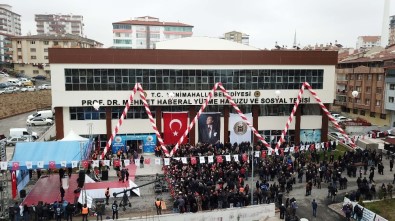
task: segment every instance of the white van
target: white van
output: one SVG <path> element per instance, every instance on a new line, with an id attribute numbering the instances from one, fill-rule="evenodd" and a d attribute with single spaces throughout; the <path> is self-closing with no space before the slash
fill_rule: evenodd
<path id="1" fill-rule="evenodd" d="M 36 113 L 28 116 L 28 120 L 33 119 L 31 118 L 39 117 L 53 119 L 54 115 L 53 117 L 53 113 L 52 110 L 41 110 L 43 111 L 39 111 Z"/>
<path id="2" fill-rule="evenodd" d="M 30 137 L 30 136 L 34 138 L 32 139 L 36 139 L 38 138 L 38 134 L 35 132 L 29 133 L 27 129 L 25 128 L 10 128 L 9 138 L 10 137 Z"/>
<path id="3" fill-rule="evenodd" d="M 11 84 L 13 86 L 22 86 L 22 82 L 17 79 L 9 79 L 7 82 Z"/>

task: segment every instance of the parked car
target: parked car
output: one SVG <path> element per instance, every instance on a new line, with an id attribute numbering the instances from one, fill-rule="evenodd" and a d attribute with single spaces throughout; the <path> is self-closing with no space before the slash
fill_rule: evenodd
<path id="1" fill-rule="evenodd" d="M 0 77 L 9 77 L 9 75 L 7 73 L 1 72 L 0 73 Z"/>
<path id="2" fill-rule="evenodd" d="M 6 145 L 9 146 L 14 146 L 17 144 L 15 143 L 21 142 L 25 142 L 29 141 L 28 137 L 13 137 L 9 138 L 6 142 Z"/>
<path id="3" fill-rule="evenodd" d="M 372 131 L 368 131 L 368 134 L 372 134 L 373 136 L 373 138 L 383 138 L 387 136 L 388 136 L 388 132 L 386 131 L 374 130 L 370 130 Z"/>
<path id="4" fill-rule="evenodd" d="M 24 87 L 20 89 L 22 93 L 23 92 L 28 92 L 26 91 L 31 92 L 36 91 L 36 88 L 33 86 L 27 86 L 25 87 Z"/>
<path id="5" fill-rule="evenodd" d="M 336 118 L 340 117 L 340 114 L 334 113 L 330 114 L 336 119 Z"/>
<path id="6" fill-rule="evenodd" d="M 5 83 L 0 83 L 0 89 L 2 89 L 7 87 L 9 86 Z"/>
<path id="7" fill-rule="evenodd" d="M 29 80 L 26 78 L 19 78 L 20 83 L 21 81 L 22 86 L 33 86 L 33 82 Z"/>
<path id="8" fill-rule="evenodd" d="M 34 117 L 36 118 L 28 119 L 26 122 L 27 125 L 30 126 L 40 126 L 47 125 L 49 126 L 53 124 L 53 121 L 50 119 L 48 119 L 40 117 Z"/>
<path id="9" fill-rule="evenodd" d="M 10 87 L 6 88 L 2 89 L 4 90 L 0 90 L 0 94 L 9 94 L 18 92 L 14 90 L 14 87 Z"/>
<path id="10" fill-rule="evenodd" d="M 42 75 L 39 75 L 32 77 L 36 80 L 46 80 L 46 77 Z"/>
<path id="11" fill-rule="evenodd" d="M 344 135 L 342 133 L 338 132 L 331 132 L 330 135 L 337 139 L 345 139 Z"/>
<path id="12" fill-rule="evenodd" d="M 47 84 L 43 84 L 37 87 L 39 88 L 37 89 L 42 90 L 50 90 L 51 89 L 51 85 Z"/>
<path id="13" fill-rule="evenodd" d="M 25 77 L 25 74 L 21 73 L 17 73 L 15 76 L 15 77 L 20 78 Z"/>
<path id="14" fill-rule="evenodd" d="M 337 122 L 352 121 L 352 119 L 342 116 L 341 116 L 337 118 L 336 119 Z"/>

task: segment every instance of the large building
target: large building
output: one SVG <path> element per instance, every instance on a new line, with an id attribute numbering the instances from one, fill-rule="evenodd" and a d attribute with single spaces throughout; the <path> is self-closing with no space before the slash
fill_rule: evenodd
<path id="1" fill-rule="evenodd" d="M 116 48 L 151 49 L 155 47 L 155 43 L 161 41 L 174 39 L 186 37 L 191 37 L 193 33 L 192 29 L 194 29 L 192 25 L 185 24 L 178 22 L 163 22 L 156 18 L 148 16 L 138 17 L 132 20 L 122 21 L 113 23 L 113 47 Z"/>
<path id="2" fill-rule="evenodd" d="M 0 33 L 0 65 L 3 66 L 7 66 L 11 64 L 12 64 L 12 44 L 11 37 L 13 37 L 13 35 L 6 34 L 2 33 Z"/>
<path id="3" fill-rule="evenodd" d="M 35 17 L 37 32 L 38 35 L 47 34 L 69 34 L 82 36 L 84 35 L 83 30 L 84 30 L 83 15 L 78 15 L 46 14 L 36 14 Z"/>
<path id="4" fill-rule="evenodd" d="M 337 51 L 296 51 L 280 50 L 276 51 L 260 50 L 240 44 L 218 39 L 210 39 L 215 42 L 196 43 L 206 46 L 216 45 L 211 51 L 206 48 L 190 50 L 191 42 L 176 39 L 187 44 L 174 49 L 161 45 L 168 49 L 145 50 L 107 49 L 65 49 L 53 48 L 49 49 L 52 76 L 51 80 L 52 84 L 52 103 L 56 116 L 56 137 L 61 140 L 71 129 L 81 135 L 95 134 L 100 136 L 100 140 L 105 144 L 122 113 L 126 102 L 131 94 L 131 89 L 140 82 L 145 92 L 159 132 L 163 134 L 164 122 L 162 112 L 187 112 L 189 121 L 193 119 L 216 82 L 222 82 L 244 113 L 252 113 L 252 124 L 269 142 L 278 140 L 291 112 L 296 98 L 303 82 L 309 82 L 327 107 L 334 99 L 335 66 L 337 62 Z M 310 93 L 307 90 L 303 96 L 303 102 L 298 109 L 286 137 L 289 141 L 298 143 L 301 141 L 300 134 L 316 134 L 316 141 L 327 141 L 328 119 Z M 146 134 L 155 135 L 140 98 L 137 94 L 118 133 L 127 136 L 137 136 Z M 220 113 L 220 140 L 226 143 L 229 139 L 229 115 L 236 112 L 221 93 L 218 93 L 203 112 Z M 194 144 L 198 141 L 198 130 L 196 125 L 188 135 L 188 142 Z M 101 105 L 97 111 L 92 105 L 96 102 Z M 226 42 L 220 46 L 216 41 Z M 162 43 L 171 45 L 171 41 Z"/>
<path id="5" fill-rule="evenodd" d="M 363 49 L 370 48 L 378 46 L 381 46 L 381 36 L 359 36 L 357 40 L 356 47 L 356 49 Z"/>
<path id="6" fill-rule="evenodd" d="M 249 35 L 248 35 L 244 33 L 235 31 L 233 31 L 225 33 L 223 37 L 220 38 L 223 39 L 232 41 L 246 45 L 249 45 Z"/>
<path id="7" fill-rule="evenodd" d="M 19 36 L 12 37 L 12 57 L 14 65 L 14 71 L 25 74 L 27 76 L 43 75 L 50 78 L 50 70 L 48 49 L 52 47 L 55 48 L 91 48 L 102 47 L 102 43 L 75 35 L 65 34 L 67 35 L 41 35 Z"/>
<path id="8" fill-rule="evenodd" d="M 395 114 L 390 112 L 395 110 L 393 107 L 394 87 L 392 74 L 388 75 L 389 71 L 394 65 L 395 57 L 392 52 L 395 48 L 393 47 L 385 50 L 382 48 L 374 48 L 368 51 L 364 51 L 353 54 L 349 56 L 345 59 L 339 62 L 336 72 L 337 76 L 336 83 L 336 98 L 335 105 L 340 106 L 342 111 L 349 113 L 352 118 L 362 118 L 376 125 L 383 126 L 395 126 Z M 358 95 L 355 99 L 352 95 L 352 91 L 358 91 Z"/>
<path id="9" fill-rule="evenodd" d="M 395 45 L 395 15 L 391 16 L 390 15 L 389 24 L 389 37 L 388 41 L 389 39 L 388 45 L 390 46 Z"/>
<path id="10" fill-rule="evenodd" d="M 5 34 L 14 35 L 21 35 L 21 22 L 20 15 L 12 11 L 12 7 L 10 5 L 4 4 L 0 4 L 0 32 Z"/>

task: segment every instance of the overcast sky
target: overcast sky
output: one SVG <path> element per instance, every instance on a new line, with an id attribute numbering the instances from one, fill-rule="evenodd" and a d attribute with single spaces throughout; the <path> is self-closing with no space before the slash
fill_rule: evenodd
<path id="1" fill-rule="evenodd" d="M 357 37 L 361 35 L 381 35 L 384 4 L 384 0 L 236 0 L 147 0 L 143 1 L 127 0 L 3 0 L 2 3 L 11 5 L 13 11 L 21 15 L 23 36 L 29 32 L 36 34 L 34 14 L 52 14 L 56 13 L 67 14 L 75 14 L 84 16 L 85 29 L 84 33 L 87 37 L 104 43 L 106 47 L 112 46 L 112 23 L 146 15 L 156 17 L 163 21 L 177 21 L 188 24 L 193 25 L 194 36 L 202 36 L 217 37 L 228 31 L 237 30 L 250 35 L 250 45 L 260 48 L 273 48 L 276 41 L 281 45 L 292 46 L 295 29 L 297 34 L 297 41 L 303 46 L 307 45 L 324 44 L 337 41 L 347 47 L 355 47 Z M 390 16 L 395 14 L 395 3 L 391 3 Z"/>

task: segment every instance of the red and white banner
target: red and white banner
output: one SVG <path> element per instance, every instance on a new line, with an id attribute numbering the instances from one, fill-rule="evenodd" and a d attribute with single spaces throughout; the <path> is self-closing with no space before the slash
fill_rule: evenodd
<path id="1" fill-rule="evenodd" d="M 185 131 L 186 131 L 188 123 L 188 113 L 186 112 L 163 112 L 164 132 L 164 143 L 167 144 L 176 144 L 180 139 Z M 186 138 L 182 143 L 183 144 L 187 143 L 187 142 Z"/>

